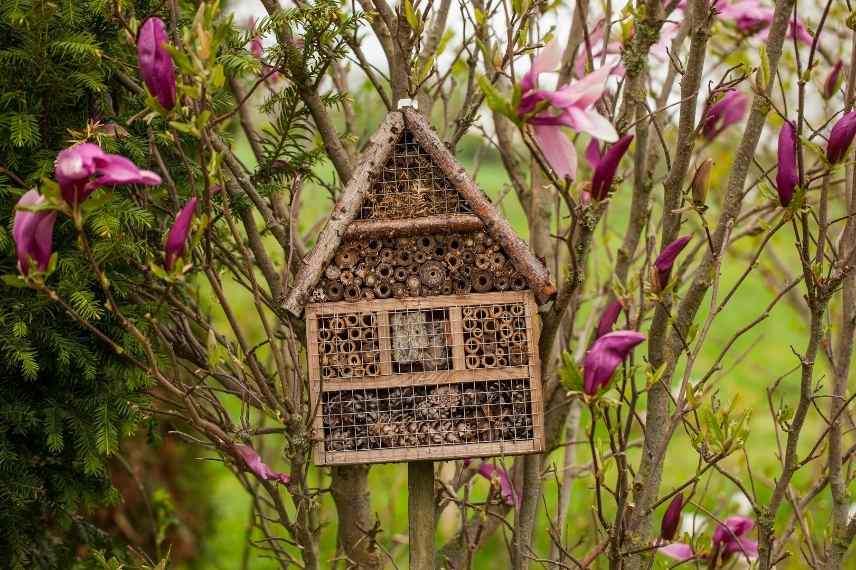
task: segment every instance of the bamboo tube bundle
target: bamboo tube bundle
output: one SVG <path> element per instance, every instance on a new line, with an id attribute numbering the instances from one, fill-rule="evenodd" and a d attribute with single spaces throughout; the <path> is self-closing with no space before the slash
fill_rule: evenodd
<path id="1" fill-rule="evenodd" d="M 419 250 L 413 253 L 413 262 L 418 265 L 425 263 L 429 258 L 428 254 L 423 250 Z"/>
<path id="2" fill-rule="evenodd" d="M 341 273 L 340 268 L 334 264 L 329 264 L 325 269 L 324 273 L 326 278 L 334 281 L 338 279 Z"/>
<path id="3" fill-rule="evenodd" d="M 381 261 L 376 268 L 375 272 L 378 278 L 382 281 L 387 282 L 391 280 L 393 276 L 394 272 L 393 266 L 386 262 Z"/>
<path id="4" fill-rule="evenodd" d="M 394 250 L 390 248 L 384 247 L 379 253 L 379 257 L 380 263 L 391 265 L 395 264 L 396 255 Z"/>
<path id="5" fill-rule="evenodd" d="M 397 281 L 391 284 L 392 293 L 393 297 L 398 298 L 403 298 L 408 296 L 409 291 L 406 285 L 401 282 Z"/>
<path id="6" fill-rule="evenodd" d="M 473 290 L 480 293 L 488 292 L 493 289 L 494 281 L 492 273 L 482 270 L 477 270 L 472 272 L 471 278 Z"/>
<path id="7" fill-rule="evenodd" d="M 393 272 L 393 277 L 395 281 L 400 282 L 405 282 L 410 275 L 410 271 L 408 267 L 402 266 L 396 266 Z"/>
<path id="8" fill-rule="evenodd" d="M 353 302 L 359 300 L 362 296 L 362 290 L 360 286 L 355 284 L 353 284 L 345 288 L 344 293 L 344 300 L 346 301 Z"/>
<path id="9" fill-rule="evenodd" d="M 323 277 L 317 287 L 311 291 L 312 302 L 335 302 L 343 300 L 353 302 L 364 299 L 385 298 L 396 296 L 392 288 L 379 291 L 375 288 L 381 282 L 400 282 L 408 284 L 405 296 L 466 294 L 471 292 L 482 293 L 494 291 L 522 290 L 528 288 L 528 282 L 516 269 L 498 243 L 482 231 L 465 233 L 432 234 L 392 239 L 360 239 L 347 242 L 336 251 L 333 261 L 324 268 Z M 421 282 L 417 287 L 407 280 L 416 276 Z M 360 287 L 359 296 L 356 290 L 353 286 Z"/>
<path id="10" fill-rule="evenodd" d="M 335 264 L 342 269 L 348 269 L 352 267 L 356 264 L 359 257 L 359 253 L 355 247 L 347 247 L 346 248 L 340 249 L 335 256 Z"/>

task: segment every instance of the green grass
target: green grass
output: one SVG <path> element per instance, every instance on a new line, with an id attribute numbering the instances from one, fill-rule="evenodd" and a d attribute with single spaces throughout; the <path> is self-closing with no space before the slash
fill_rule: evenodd
<path id="1" fill-rule="evenodd" d="M 799 362 L 790 347 L 802 351 L 806 326 L 794 309 L 783 301 L 772 311 L 771 316 L 738 341 L 723 362 L 723 372 L 716 376 L 717 399 L 727 406 L 736 397 L 738 409 L 752 410 L 751 431 L 746 447 L 761 498 L 766 498 L 767 483 L 778 473 L 773 429 L 765 389 Z M 214 480 L 213 499 L 218 509 L 218 517 L 204 547 L 200 568 L 239 568 L 243 551 L 250 504 L 246 493 L 222 465 L 210 463 L 206 471 Z M 370 479 L 374 507 L 384 528 L 382 538 L 402 568 L 406 567 L 407 506 L 406 487 L 406 468 L 403 464 L 373 467 Z M 733 333 L 760 315 L 774 295 L 756 270 L 717 319 L 694 372 L 694 380 L 707 370 Z M 622 188 L 613 199 L 605 231 L 598 230 L 590 279 L 601 283 L 608 279 L 606 250 L 615 251 L 623 231 L 629 200 L 629 188 Z M 493 199 L 504 194 L 500 207 L 516 230 L 526 237 L 526 222 L 514 193 L 505 192 L 507 181 L 503 168 L 495 161 L 486 161 L 479 170 L 478 182 Z M 679 431 L 669 450 L 664 471 L 664 491 L 684 483 L 695 471 L 698 459 L 685 433 Z M 567 535 L 582 538 L 593 530 L 593 479 L 583 475 L 575 483 Z M 720 475 L 702 480 L 702 503 L 719 517 L 733 515 L 738 505 L 732 498 L 738 490 Z M 720 298 L 731 286 L 748 264 L 744 257 L 756 249 L 761 236 L 742 239 L 730 252 L 723 268 Z M 301 229 L 306 230 L 330 210 L 331 201 L 323 189 L 306 186 L 300 216 Z M 505 538 L 499 533 L 476 555 L 475 568 L 505 566 Z M 323 556 L 329 560 L 335 553 L 335 510 L 328 495 L 323 500 L 324 527 L 322 537 Z M 258 319 L 247 295 L 232 285 L 227 293 L 240 309 L 240 321 L 246 323 L 253 341 L 261 337 L 251 324 Z M 721 464 L 724 469 L 748 483 L 745 459 L 739 452 Z M 455 513 L 447 512 L 440 518 L 438 544 L 454 534 L 458 522 Z M 785 230 L 772 242 L 786 261 L 792 257 L 789 233 Z M 804 433 L 802 453 L 806 452 L 821 430 L 816 415 Z M 798 377 L 792 374 L 783 381 L 779 395 L 793 399 L 798 390 Z M 548 511 L 554 515 L 557 491 L 552 475 L 544 484 Z M 535 539 L 542 553 L 549 550 L 548 528 L 543 517 Z M 274 568 L 275 564 L 252 553 L 250 569 Z M 817 475 L 809 468 L 797 476 L 796 485 L 804 485 Z M 547 461 L 560 469 L 563 456 L 557 451 Z M 486 482 L 476 483 L 476 493 L 486 494 Z M 706 315 L 708 298 L 696 322 L 701 323 Z M 691 228 L 698 241 L 704 235 L 697 226 Z M 578 461 L 587 461 L 587 453 L 579 448 Z M 827 509 L 822 498 L 817 504 L 819 514 Z M 322 487 L 330 481 L 326 474 L 320 474 Z M 636 464 L 639 451 L 631 451 L 631 461 Z M 253 163 L 246 151 L 241 159 Z M 827 371 L 823 362 L 818 373 Z M 584 413 L 584 426 L 590 421 Z"/>

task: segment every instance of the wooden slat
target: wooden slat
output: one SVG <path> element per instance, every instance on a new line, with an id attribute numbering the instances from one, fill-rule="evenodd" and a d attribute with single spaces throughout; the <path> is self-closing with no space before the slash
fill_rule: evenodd
<path id="1" fill-rule="evenodd" d="M 451 329 L 452 351 L 452 361 L 454 370 L 466 370 L 464 348 L 464 340 L 461 306 L 454 306 L 449 308 L 449 322 Z"/>
<path id="2" fill-rule="evenodd" d="M 433 296 L 429 297 L 410 297 L 398 299 L 386 299 L 364 300 L 353 302 L 319 303 L 311 305 L 316 314 L 321 315 L 339 314 L 370 311 L 383 311 L 443 308 L 454 306 L 469 306 L 487 304 L 504 304 L 525 302 L 531 292 L 525 291 L 507 291 L 487 293 Z"/>
<path id="3" fill-rule="evenodd" d="M 517 441 L 419 447 L 335 452 L 327 452 L 321 455 L 316 455 L 316 465 L 335 465 L 387 463 L 427 460 L 450 460 L 466 458 L 508 456 L 535 453 L 541 451 L 542 447 L 536 440 Z"/>
<path id="4" fill-rule="evenodd" d="M 309 376 L 310 400 L 310 411 L 313 415 L 313 433 L 315 440 L 314 446 L 315 457 L 321 457 L 325 452 L 325 447 L 323 439 L 323 411 L 321 407 L 321 395 L 323 391 L 320 370 L 320 362 L 317 345 L 318 333 L 318 317 L 309 307 L 306 312 L 307 334 L 307 356 Z"/>
<path id="5" fill-rule="evenodd" d="M 388 312 L 378 310 L 376 318 L 380 351 L 380 372 L 381 376 L 387 376 L 392 374 L 392 368 L 391 361 L 392 357 L 391 338 L 391 331 Z M 359 382 L 365 382 L 366 378 L 362 378 Z M 353 385 L 353 380 L 346 383 Z"/>
<path id="6" fill-rule="evenodd" d="M 348 240 L 353 240 L 373 238 L 390 239 L 428 234 L 445 233 L 462 233 L 481 230 L 484 226 L 480 218 L 473 214 L 444 214 L 397 220 L 355 220 L 346 228 L 344 238 Z"/>
<path id="7" fill-rule="evenodd" d="M 529 366 L 524 366 L 468 370 L 452 370 L 395 374 L 384 376 L 367 377 L 344 379 L 326 380 L 323 384 L 323 392 L 344 390 L 388 388 L 403 386 L 418 386 L 468 382 L 483 382 L 501 380 L 511 380 L 528 378 L 531 370 Z"/>
<path id="8" fill-rule="evenodd" d="M 533 294 L 529 294 L 526 300 L 526 318 L 529 342 L 529 368 L 530 388 L 532 399 L 532 419 L 534 439 L 537 446 L 537 451 L 543 451 L 545 447 L 543 396 L 540 358 L 538 349 L 540 336 L 540 316 L 537 311 L 538 306 Z"/>

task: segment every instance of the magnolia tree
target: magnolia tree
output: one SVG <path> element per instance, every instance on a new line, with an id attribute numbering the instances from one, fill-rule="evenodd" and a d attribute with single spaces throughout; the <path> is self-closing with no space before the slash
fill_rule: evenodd
<path id="1" fill-rule="evenodd" d="M 19 272 L 5 279 L 35 290 L 153 380 L 154 413 L 183 417 L 194 432 L 174 434 L 210 448 L 245 488 L 252 502 L 252 544 L 285 567 L 385 567 L 407 559 L 394 534 L 406 530 L 406 522 L 381 518 L 371 489 L 366 465 L 316 469 L 310 460 L 312 408 L 308 398 L 304 324 L 280 306 L 324 218 L 301 220 L 301 205 L 336 195 L 352 174 L 368 128 L 359 117 L 412 98 L 453 150 L 468 136 L 501 159 L 508 190 L 493 197 L 526 221 L 531 249 L 548 264 L 560 291 L 541 312 L 546 454 L 438 464 L 433 487 L 435 512 L 458 521 L 444 530 L 435 554 L 410 567 L 471 568 L 484 548 L 507 548 L 508 566 L 562 568 L 733 567 L 844 568 L 856 528 L 850 505 L 854 425 L 848 385 L 856 324 L 856 179 L 851 142 L 856 134 L 856 29 L 844 3 L 746 0 L 641 0 L 623 5 L 579 0 L 565 5 L 527 0 L 298 2 L 286 8 L 276 0 L 262 0 L 267 15 L 250 24 L 235 21 L 214 2 L 166 2 L 154 13 L 136 11 L 119 1 L 109 11 L 109 21 L 123 30 L 127 48 L 111 54 L 114 115 L 94 118 L 56 158 L 54 173 L 21 195 L 13 225 Z M 76 250 L 94 275 L 112 327 L 82 313 L 53 285 L 62 266 L 51 234 L 60 224 L 77 230 Z M 751 339 L 786 310 L 797 316 L 792 346 L 779 347 L 784 368 L 753 360 Z M 151 212 L 151 222 L 103 233 L 93 220 L 117 195 Z M 140 243 L 144 253 L 127 261 L 137 272 L 116 272 L 100 253 L 115 236 Z M 146 137 L 149 152 L 136 162 L 108 151 L 121 136 Z M 411 534 L 434 546 L 436 517 L 411 515 Z M 751 388 L 761 394 L 753 414 L 735 395 Z M 733 378 L 743 369 L 754 385 L 735 386 Z M 336 552 L 320 548 L 329 533 L 336 533 Z M 722 318 L 737 303 L 740 315 Z"/>

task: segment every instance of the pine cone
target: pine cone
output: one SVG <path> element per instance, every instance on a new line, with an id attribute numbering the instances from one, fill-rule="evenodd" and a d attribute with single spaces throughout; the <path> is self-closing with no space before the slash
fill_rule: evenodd
<path id="1" fill-rule="evenodd" d="M 368 432 L 370 439 L 370 443 L 372 448 L 392 447 L 398 433 L 398 425 L 395 417 L 389 414 L 380 413 L 373 416 L 372 420 L 368 426 Z"/>
<path id="2" fill-rule="evenodd" d="M 335 429 L 330 431 L 329 436 L 325 440 L 325 448 L 329 451 L 349 451 L 354 449 L 354 441 L 353 432 L 349 429 Z"/>

